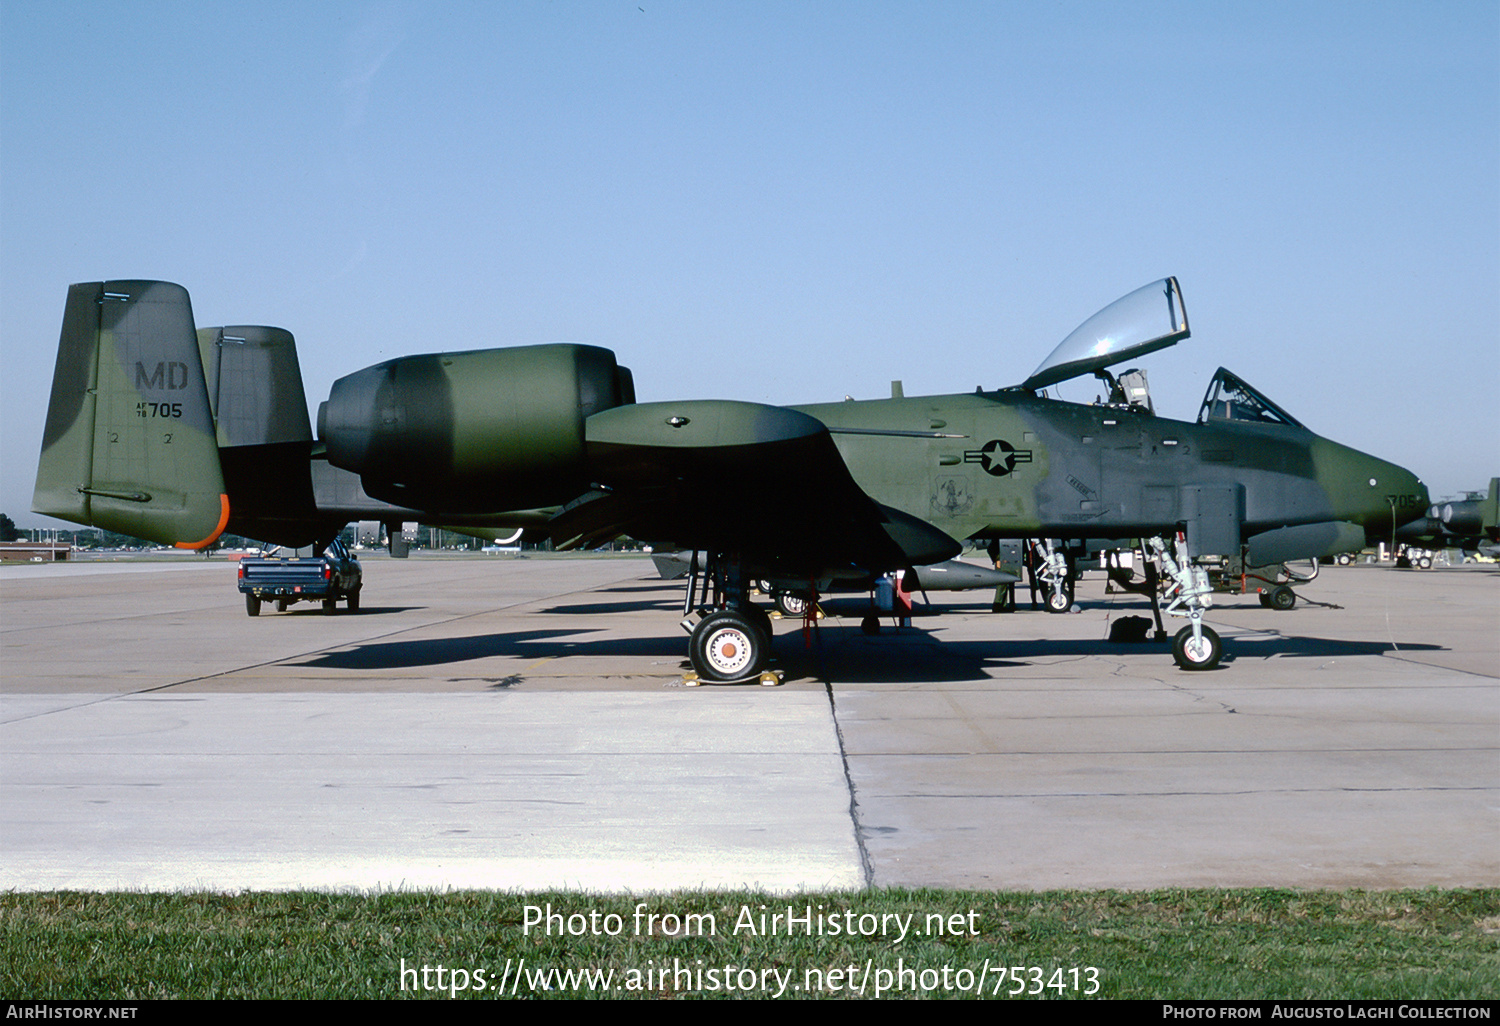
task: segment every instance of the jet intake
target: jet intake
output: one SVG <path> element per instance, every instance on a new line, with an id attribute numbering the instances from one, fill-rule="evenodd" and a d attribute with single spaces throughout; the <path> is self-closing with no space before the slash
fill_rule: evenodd
<path id="1" fill-rule="evenodd" d="M 318 414 L 318 430 L 331 464 L 359 475 L 369 496 L 407 508 L 433 512 L 475 513 L 563 504 L 587 488 L 583 424 L 589 416 L 633 400 L 631 378 L 609 350 L 574 343 L 404 357 L 376 365 L 337 380 Z"/>

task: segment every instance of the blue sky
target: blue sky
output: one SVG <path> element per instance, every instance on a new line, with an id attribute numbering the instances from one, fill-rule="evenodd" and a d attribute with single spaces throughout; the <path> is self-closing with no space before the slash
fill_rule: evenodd
<path id="1" fill-rule="evenodd" d="M 1215 368 L 1226 364 L 1322 435 L 1410 467 L 1440 496 L 1485 485 L 1500 461 L 1500 3 L 688 3 L 668 2 L 78 3 L 0 2 L 0 506 L 24 527 L 45 522 L 27 513 L 66 285 L 109 278 L 165 278 L 189 288 L 198 324 L 270 323 L 294 331 L 313 406 L 339 375 L 405 353 L 570 340 L 608 346 L 633 370 L 641 400 L 722 397 L 783 404 L 885 396 L 896 377 L 910 396 L 1016 384 L 1076 325 L 1115 297 L 1170 273 L 1180 278 L 1195 336 L 1145 360 L 1159 414 L 1191 419 Z M 1065 399 L 1092 400 L 1093 383 L 1062 386 Z"/>

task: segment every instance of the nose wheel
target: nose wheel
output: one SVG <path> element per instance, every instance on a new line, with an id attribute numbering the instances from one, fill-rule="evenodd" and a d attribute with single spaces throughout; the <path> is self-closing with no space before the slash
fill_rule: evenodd
<path id="1" fill-rule="evenodd" d="M 1200 566 L 1193 565 L 1187 554 L 1184 534 L 1179 532 L 1171 546 L 1159 536 L 1142 540 L 1148 556 L 1158 564 L 1169 583 L 1162 598 L 1170 601 L 1165 610 L 1170 615 L 1188 618 L 1189 623 L 1175 634 L 1172 647 L 1175 662 L 1183 671 L 1210 670 L 1219 664 L 1223 653 L 1222 642 L 1215 631 L 1202 622 L 1203 613 L 1210 603 L 1211 588 L 1206 571 Z M 1153 608 L 1160 624 L 1160 598 L 1152 594 Z"/>
<path id="2" fill-rule="evenodd" d="M 1213 628 L 1199 624 L 1197 635 L 1193 625 L 1183 627 L 1176 635 L 1173 642 L 1173 656 L 1178 666 L 1184 670 L 1211 670 L 1219 664 L 1222 654 L 1222 642 Z"/>

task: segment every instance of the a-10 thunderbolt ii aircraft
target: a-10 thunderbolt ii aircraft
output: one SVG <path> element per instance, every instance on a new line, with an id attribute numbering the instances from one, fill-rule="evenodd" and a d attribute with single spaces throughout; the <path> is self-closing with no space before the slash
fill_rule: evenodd
<path id="1" fill-rule="evenodd" d="M 1488 493 L 1470 492 L 1466 498 L 1438 502 L 1428 509 L 1425 516 L 1419 517 L 1399 527 L 1391 541 L 1408 545 L 1407 556 L 1413 565 L 1426 569 L 1432 567 L 1431 553 L 1412 554 L 1412 549 L 1427 548 L 1439 549 L 1455 548 L 1465 552 L 1472 551 L 1490 560 L 1500 554 L 1500 478 L 1491 478 Z"/>
<path id="2" fill-rule="evenodd" d="M 410 521 L 473 529 L 522 526 L 545 530 L 558 548 L 590 547 L 620 536 L 705 554 L 689 647 L 692 665 L 703 679 L 752 679 L 764 668 L 771 642 L 770 620 L 749 598 L 752 581 L 802 593 L 950 560 L 968 539 L 1048 538 L 1045 570 L 1057 584 L 1064 560 L 1057 547 L 1087 538 L 1138 539 L 1159 575 L 1166 612 L 1187 620 L 1173 641 L 1174 658 L 1183 669 L 1210 669 L 1221 659 L 1221 639 L 1202 619 L 1211 591 L 1202 563 L 1232 558 L 1252 567 L 1349 551 L 1421 515 L 1429 503 L 1424 485 L 1407 470 L 1317 436 L 1248 383 L 1222 369 L 1214 376 L 1195 423 L 1156 417 L 1128 371 L 1116 379 L 1107 368 L 1189 337 L 1187 315 L 1175 277 L 1135 290 L 1084 322 L 1024 382 L 994 391 L 784 407 L 715 399 L 636 403 L 630 372 L 602 347 L 555 344 L 402 357 L 335 381 L 312 436 L 290 334 L 275 328 L 195 328 L 186 290 L 166 282 L 120 281 L 74 285 L 69 292 L 33 507 L 37 512 L 184 547 L 205 547 L 225 530 L 288 545 L 331 539 L 349 520 Z M 1046 397 L 1046 387 L 1085 373 L 1105 381 L 1111 397 L 1089 406 Z"/>

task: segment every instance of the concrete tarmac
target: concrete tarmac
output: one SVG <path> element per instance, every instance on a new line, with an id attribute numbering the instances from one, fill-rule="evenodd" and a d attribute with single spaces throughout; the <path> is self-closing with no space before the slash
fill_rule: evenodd
<path id="1" fill-rule="evenodd" d="M 778 891 L 887 885 L 998 888 L 1212 886 L 1373 887 L 1500 885 L 1500 573 L 1483 565 L 1412 571 L 1373 566 L 1327 568 L 1290 613 L 1262 609 L 1253 596 L 1218 596 L 1208 619 L 1225 638 L 1225 663 L 1207 674 L 1178 671 L 1164 645 L 1107 642 L 1111 619 L 1149 613 L 1140 597 L 1107 594 L 1100 574 L 1086 575 L 1074 614 L 1023 611 L 991 614 L 989 593 L 931 595 L 943 613 L 870 638 L 858 630 L 864 600 L 835 598 L 815 632 L 780 621 L 775 648 L 787 685 L 680 687 L 687 639 L 677 624 L 682 584 L 658 581 L 648 560 L 620 557 L 421 557 L 367 560 L 363 611 L 327 617 L 312 603 L 246 617 L 231 563 L 213 560 L 0 567 L 0 888 L 113 889 L 556 887 L 596 891 L 755 887 Z"/>

